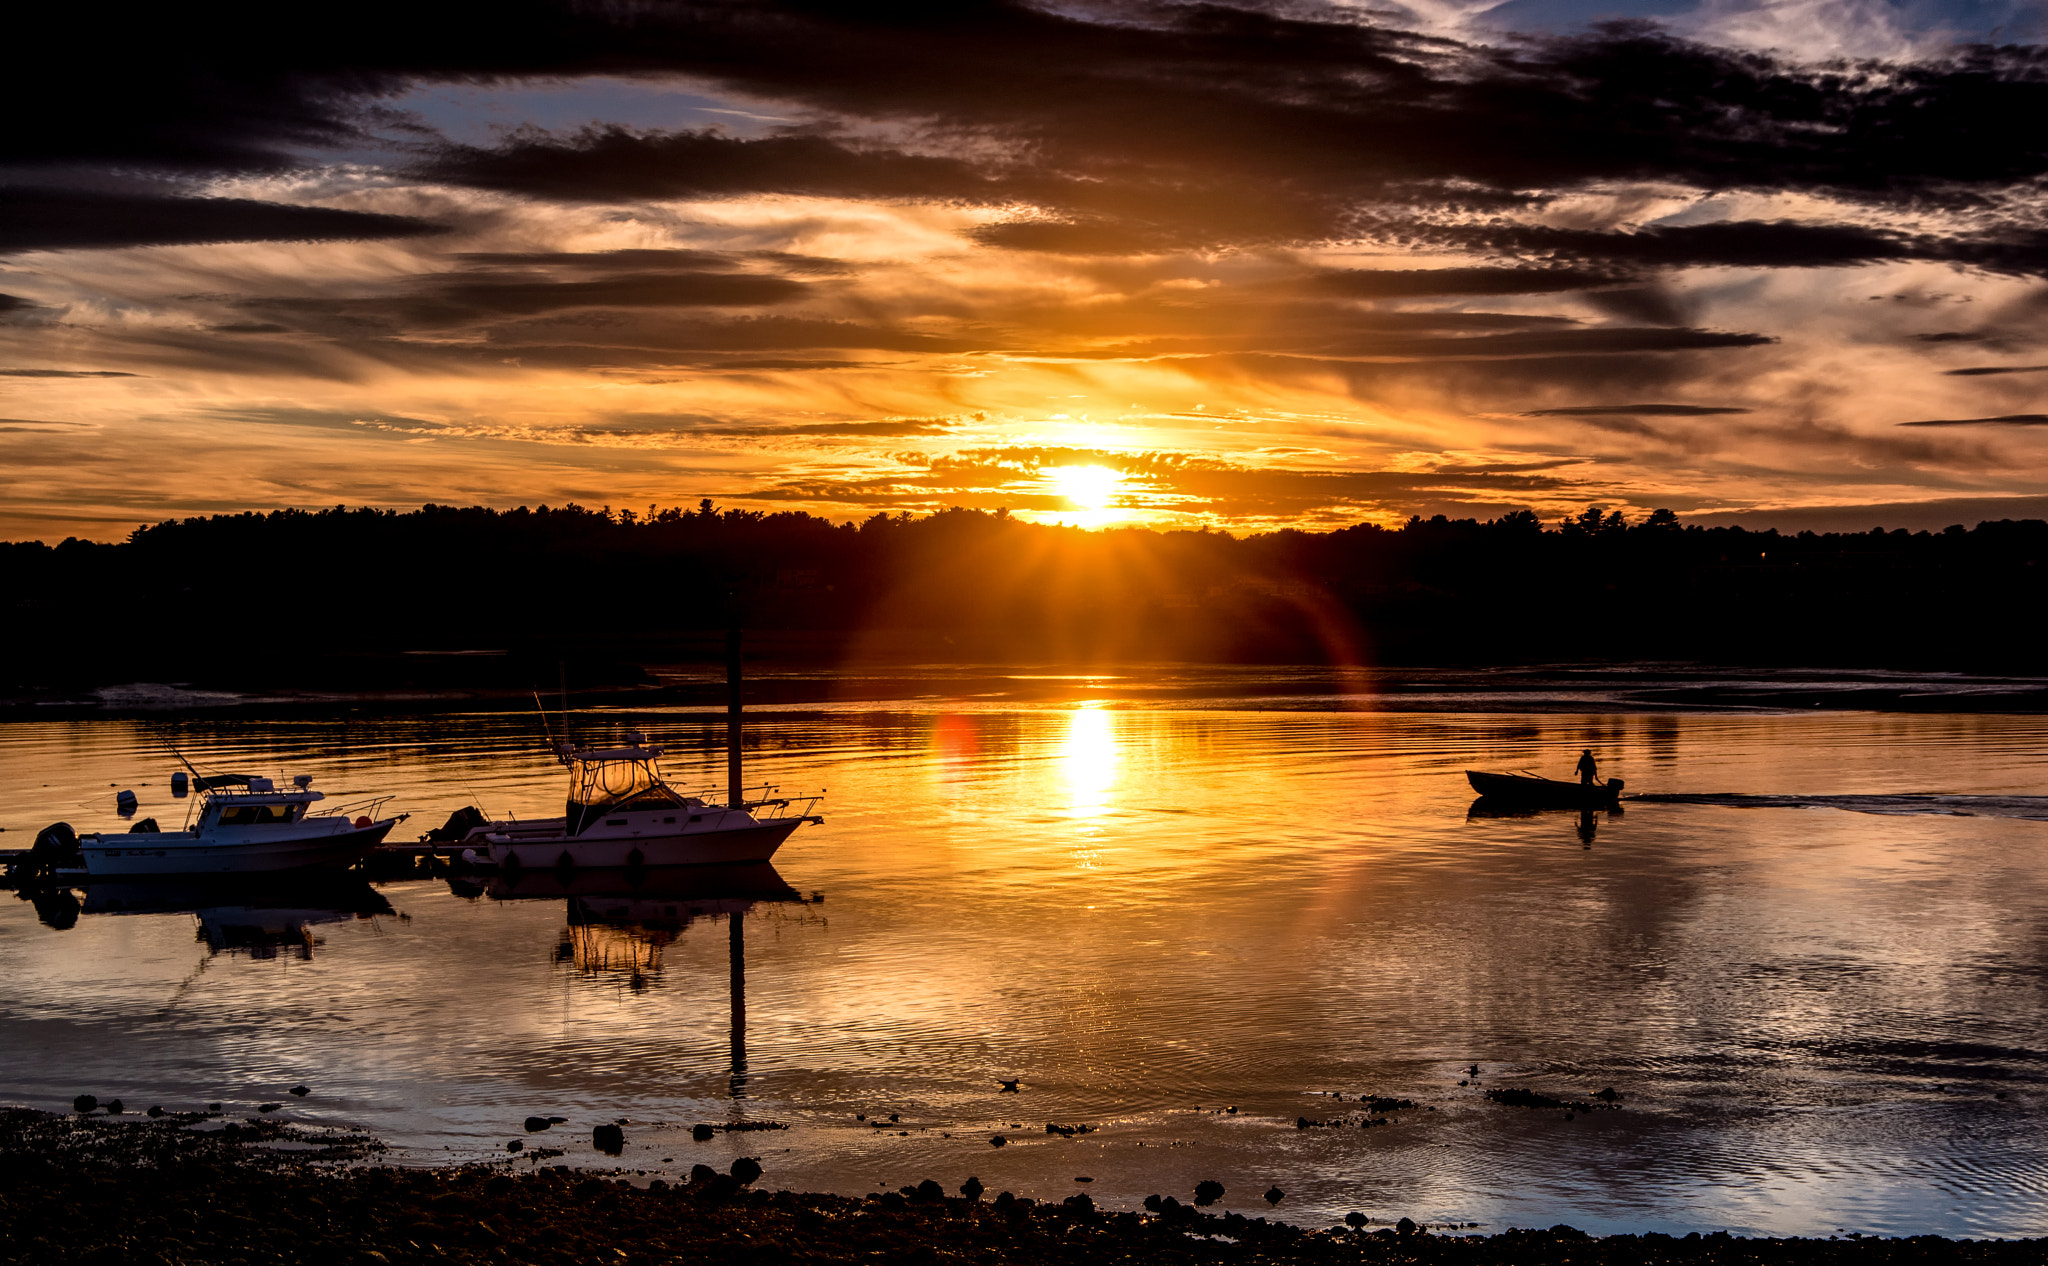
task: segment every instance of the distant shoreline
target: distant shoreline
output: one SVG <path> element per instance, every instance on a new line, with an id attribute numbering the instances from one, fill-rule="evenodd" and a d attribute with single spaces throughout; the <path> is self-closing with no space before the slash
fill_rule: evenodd
<path id="1" fill-rule="evenodd" d="M 1329 1264 L 1359 1262 L 1556 1262 L 1632 1264 L 1655 1259 L 1695 1263 L 2038 1262 L 2044 1240 L 1953 1240 L 1940 1237 L 1815 1239 L 1651 1234 L 1592 1237 L 1568 1227 L 1465 1236 L 1377 1226 L 1316 1228 L 1179 1206 L 1158 1215 L 1096 1210 L 1084 1195 L 1059 1203 L 949 1195 L 934 1182 L 865 1198 L 763 1190 L 701 1166 L 689 1185 L 633 1184 L 626 1175 L 518 1163 L 411 1169 L 364 1165 L 382 1146 L 360 1134 L 297 1127 L 265 1115 L 213 1128 L 217 1114 L 83 1115 L 0 1108 L 0 1208 L 18 1261 L 401 1263 L 458 1262 L 724 1261 L 1073 1263 L 1102 1262 Z"/>
<path id="2" fill-rule="evenodd" d="M 2048 677 L 1827 668 L 1752 668 L 1722 665 L 1617 661 L 1489 667 L 1332 668 L 1320 665 L 1146 664 L 1103 665 L 869 664 L 830 668 L 767 662 L 747 665 L 746 707 L 764 714 L 1057 708 L 1079 704 L 1126 709 L 1506 713 L 1785 713 L 1821 711 L 2048 714 Z M 518 712 L 599 709 L 615 714 L 722 715 L 727 699 L 723 670 L 703 665 L 653 665 L 646 684 L 604 686 L 561 694 L 512 688 L 373 690 L 224 690 L 169 683 L 122 682 L 86 689 L 0 696 L 0 722 L 96 719 L 277 719 L 463 712 Z"/>
<path id="3" fill-rule="evenodd" d="M 341 509 L 192 519 L 140 529 L 125 543 L 0 543 L 0 589 L 14 652 L 0 659 L 0 698 L 44 704 L 126 683 L 190 682 L 196 691 L 310 693 L 334 699 L 492 697 L 678 686 L 666 666 L 723 667 L 729 631 L 740 630 L 748 663 L 814 672 L 838 665 L 1236 664 L 1247 671 L 1312 663 L 1332 672 L 1484 672 L 1496 665 L 1694 663 L 1827 667 L 1837 672 L 2048 675 L 2048 648 L 2034 632 L 2048 595 L 2048 520 L 1985 522 L 1949 531 L 1787 535 L 1682 526 L 1669 514 L 1635 522 L 1596 510 L 1549 528 L 1524 511 L 1487 521 L 1436 519 L 1238 538 L 1219 533 L 1057 529 L 967 509 L 839 526 L 808 515 L 674 510 L 647 518 L 573 508 L 529 512 L 429 507 L 403 514 Z"/>

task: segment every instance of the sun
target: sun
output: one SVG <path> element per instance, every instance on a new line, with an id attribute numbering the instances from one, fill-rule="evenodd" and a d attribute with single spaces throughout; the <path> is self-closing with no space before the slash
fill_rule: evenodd
<path id="1" fill-rule="evenodd" d="M 1042 472 L 1051 480 L 1056 491 L 1078 509 L 1089 511 L 1099 511 L 1109 506 L 1121 489 L 1123 478 L 1119 471 L 1095 465 L 1076 467 L 1055 467 Z"/>

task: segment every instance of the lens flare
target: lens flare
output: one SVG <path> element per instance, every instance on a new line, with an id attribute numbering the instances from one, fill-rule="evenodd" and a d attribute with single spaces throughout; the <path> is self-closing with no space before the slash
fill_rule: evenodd
<path id="1" fill-rule="evenodd" d="M 1099 511 L 1109 506 L 1121 488 L 1123 480 L 1120 472 L 1099 465 L 1076 467 L 1054 467 L 1044 471 L 1058 493 L 1078 509 L 1089 511 Z"/>

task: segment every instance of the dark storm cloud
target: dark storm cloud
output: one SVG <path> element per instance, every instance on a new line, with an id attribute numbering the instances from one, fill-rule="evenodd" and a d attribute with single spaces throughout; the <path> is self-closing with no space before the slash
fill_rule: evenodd
<path id="1" fill-rule="evenodd" d="M 2034 366 L 1994 366 L 1961 368 L 1945 371 L 1948 376 L 1989 376 L 2048 372 L 2048 364 Z"/>
<path id="2" fill-rule="evenodd" d="M 409 217 L 239 199 L 104 193 L 55 189 L 0 187 L 0 252 L 256 241 L 369 240 L 419 236 L 442 231 L 438 226 Z"/>
<path id="3" fill-rule="evenodd" d="M 805 293 L 804 285 L 781 277 L 725 272 L 686 272 L 678 271 L 567 281 L 511 276 L 479 277 L 468 274 L 433 275 L 415 279 L 395 294 L 341 299 L 288 297 L 249 299 L 239 305 L 252 313 L 290 323 L 301 329 L 339 335 L 357 335 L 443 328 L 581 309 L 614 309 L 771 306 L 795 300 Z"/>
<path id="4" fill-rule="evenodd" d="M 786 192 L 967 201 L 1024 194 L 1051 216 L 990 229 L 990 241 L 1044 250 L 1156 249 L 1171 243 L 1314 239 L 1385 227 L 1370 206 L 1494 211 L 1552 190 L 1605 181 L 1669 181 L 1703 189 L 1797 190 L 1928 206 L 1989 207 L 1997 194 L 2048 171 L 2048 140 L 2011 122 L 2048 115 L 2048 55 L 2038 48 L 1970 48 L 1919 63 L 1798 65 L 1764 55 L 1696 45 L 1637 26 L 1486 48 L 1392 30 L 1351 9 L 1124 2 L 1060 8 L 988 0 L 914 9 L 736 2 L 600 5 L 520 0 L 418 6 L 372 1 L 296 10 L 291 24 L 253 3 L 124 12 L 116 23 L 91 6 L 34 6 L 12 33 L 18 47 L 39 49 L 0 85 L 14 118 L 38 118 L 0 141 L 0 160 L 36 166 L 139 166 L 194 173 L 283 167 L 296 147 L 349 144 L 402 121 L 378 114 L 380 101 L 412 84 L 607 75 L 686 75 L 873 132 L 735 139 L 704 132 L 638 133 L 604 125 L 563 137 L 528 133 L 495 148 L 443 147 L 419 160 L 440 178 L 544 198 L 606 199 Z M 1851 263 L 1934 250 L 1847 225 L 1746 225 L 1528 240 L 1513 249 L 1656 266 L 1688 262 Z M 1988 266 L 2028 270 L 2041 245 L 2023 233 L 1938 248 Z"/>
<path id="5" fill-rule="evenodd" d="M 642 377 L 674 369 L 760 374 L 858 368 L 854 353 L 1162 359 L 1199 381 L 1341 383 L 1359 397 L 1421 386 L 1467 404 L 1744 397 L 1728 366 L 1771 338 L 1715 325 L 1665 276 L 1691 267 L 1846 268 L 1913 259 L 2030 277 L 2048 272 L 2041 198 L 2047 154 L 2048 57 L 2041 49 L 1967 49 L 1918 63 L 1813 65 L 1689 43 L 1634 26 L 1485 47 L 1393 30 L 1356 8 L 1116 0 L 1065 6 L 974 0 L 911 8 L 740 0 L 505 0 L 300 6 L 282 23 L 274 6 L 227 3 L 121 10 L 31 5 L 9 30 L 22 56 L 0 86 L 17 126 L 0 135 L 0 167 L 31 188 L 0 195 L 0 252 L 196 242 L 402 238 L 436 231 L 419 218 L 176 194 L 223 174 L 298 170 L 321 153 L 384 157 L 364 178 L 374 197 L 411 178 L 490 192 L 426 194 L 450 204 L 603 204 L 787 194 L 981 207 L 980 246 L 1071 257 L 1028 262 L 1035 274 L 1105 275 L 1118 256 L 1238 262 L 1204 293 L 1080 303 L 1061 285 L 955 295 L 925 276 L 866 286 L 889 266 L 750 251 L 470 251 L 391 282 L 351 276 L 343 293 L 280 283 L 269 297 L 207 297 L 194 327 L 124 331 L 131 364 L 365 378 L 375 369 L 554 367 Z M 687 82 L 796 120 L 764 136 L 595 126 L 460 146 L 390 109 L 402 94 L 436 84 L 508 88 L 598 75 Z M 1543 490 L 1498 481 L 1565 477 L 1469 471 L 1438 476 L 1221 467 L 1157 472 L 1161 485 L 1258 509 L 1360 505 L 1382 496 L 1503 498 Z M 1586 219 L 1560 195 L 1629 187 L 1814 196 L 1765 205 L 1862 204 L 1845 223 L 1772 220 L 1638 227 Z M 1715 407 L 1650 404 L 1537 409 L 1578 438 L 1627 432 L 1682 454 L 1737 443 Z M 1882 451 L 1812 427 L 1788 441 L 1893 463 L 1939 458 L 1989 434 L 1890 431 Z M 1338 242 L 1463 256 L 1464 267 L 1311 270 L 1288 247 Z M 1574 316 L 1367 310 L 1491 296 L 1557 296 Z M 1002 467 L 934 467 L 870 496 L 936 500 Z M 891 421 L 747 434 L 913 436 L 938 423 Z M 548 207 L 507 223 L 590 228 L 606 212 Z M 638 220 L 653 241 L 666 212 L 622 206 L 614 221 Z M 16 370 L 15 376 L 117 376 L 110 371 Z M 563 240 L 505 234 L 513 246 Z"/>
<path id="6" fill-rule="evenodd" d="M 1000 2 L 909 12 L 802 6 L 700 4 L 637 9 L 607 37 L 598 9 L 580 33 L 585 70 L 593 43 L 641 64 L 707 76 L 739 90 L 841 116 L 898 121 L 1030 149 L 1033 170 L 1077 177 L 1130 162 L 1129 178 L 1166 183 L 1206 167 L 1290 182 L 1273 193 L 1294 201 L 1317 190 L 1388 190 L 1421 182 L 1477 182 L 1475 196 L 1602 179 L 1676 179 L 1707 187 L 1779 187 L 1967 199 L 1957 186 L 2018 180 L 2042 171 L 2043 148 L 1992 124 L 2038 115 L 2048 103 L 2041 56 L 2033 49 L 1980 50 L 1924 65 L 1801 67 L 1628 28 L 1500 48 L 1471 47 L 1379 27 L 1349 11 L 1135 3 L 1060 10 Z M 703 137 L 603 133 L 569 145 L 627 163 L 634 139 L 652 154 L 675 145 L 694 163 Z M 961 172 L 919 167 L 898 186 L 906 193 L 957 192 Z M 773 169 L 751 176 L 705 162 L 720 190 L 807 177 Z M 559 188 L 555 170 L 535 168 L 506 187 Z"/>
<path id="7" fill-rule="evenodd" d="M 758 353 L 812 351 L 947 354 L 987 349 L 987 341 L 950 338 L 849 322 L 777 317 L 754 317 L 728 321 L 676 319 L 660 313 L 642 315 L 593 312 L 483 325 L 475 339 L 452 342 L 401 339 L 393 332 L 377 335 L 366 351 L 428 361 L 499 363 L 510 360 L 526 366 L 643 371 L 685 368 L 758 371 L 850 368 L 862 362 L 812 357 L 763 357 Z"/>
<path id="8" fill-rule="evenodd" d="M 1332 348 L 1385 334 L 1430 331 L 1477 333 L 1577 325 L 1573 318 L 1542 314 L 1444 310 L 1393 310 L 1364 307 L 1348 300 L 1322 298 L 1316 275 L 1282 274 L 1276 277 L 1209 284 L 1197 291 L 1156 287 L 1157 277 L 1104 278 L 1107 286 L 1138 291 L 1124 296 L 1104 294 L 1077 305 L 1064 297 L 1029 296 L 1021 300 L 977 302 L 970 314 L 986 326 L 1016 329 L 1047 346 L 1078 338 L 1146 339 L 1155 342 L 1174 337 L 1190 340 L 1182 350 L 1289 349 Z"/>
<path id="9" fill-rule="evenodd" d="M 999 196 L 992 183 L 958 160 L 908 154 L 884 148 L 857 149 L 820 136 L 784 136 L 746 141 L 708 132 L 641 133 L 619 127 L 599 127 L 560 138 L 537 132 L 523 135 L 498 148 L 452 147 L 421 169 L 429 178 L 560 201 L 595 202 L 635 199 L 688 199 L 768 192 L 861 198 L 958 199 L 976 195 Z"/>
<path id="10" fill-rule="evenodd" d="M 1909 234 L 1858 226 L 1781 221 L 1737 221 L 1621 232 L 1563 229 L 1541 225 L 1504 223 L 1472 226 L 1391 225 L 1385 232 L 1403 240 L 1508 256 L 1551 265 L 1595 264 L 1603 267 L 1645 270 L 1711 266 L 1765 268 L 1850 266 L 1900 260 L 1936 260 L 2008 273 L 2033 275 L 2048 271 L 2048 238 L 2037 232 L 2017 230 L 1959 238 L 1933 234 Z"/>
<path id="11" fill-rule="evenodd" d="M 1383 338 L 1356 349 L 1356 355 L 1404 359 L 1453 358 L 1566 357 L 1747 348 L 1769 344 L 1777 340 L 1761 334 L 1684 329 L 1612 327 L 1582 329 L 1527 331 L 1459 337 Z M 1261 353 L 1230 357 L 1243 362 L 1290 358 L 1293 354 Z M 1308 361 L 1322 359 L 1304 354 L 1297 359 Z"/>
<path id="12" fill-rule="evenodd" d="M 2035 426 L 2048 425 L 2048 414 L 2031 413 L 1969 419 L 1928 420 L 1907 422 L 1898 425 L 1908 427 L 1960 427 L 1983 426 Z"/>
<path id="13" fill-rule="evenodd" d="M 103 378 L 125 378 L 139 376 L 130 372 L 101 370 L 68 370 L 49 368 L 0 368 L 0 377 L 41 378 L 73 378 L 80 379 Z"/>
<path id="14" fill-rule="evenodd" d="M 725 321 L 682 320 L 658 317 L 626 326 L 602 323 L 578 331 L 572 318 L 511 324 L 492 331 L 492 341 L 506 345 L 547 337 L 565 341 L 573 338 L 594 345 L 680 351 L 758 351 L 824 348 L 933 353 L 947 353 L 985 349 L 987 341 L 937 336 L 844 321 L 764 316 Z"/>
<path id="15" fill-rule="evenodd" d="M 2048 166 L 2040 143 L 2009 143 L 2003 122 L 2048 104 L 2041 57 L 2033 50 L 1982 51 L 1927 65 L 1806 68 L 1630 30 L 1490 50 L 1419 38 L 1330 11 L 1270 12 L 1221 6 L 1107 6 L 1080 14 L 1006 5 L 972 5 L 903 22 L 807 10 L 723 10 L 715 34 L 694 26 L 706 10 L 671 10 L 678 25 L 702 36 L 687 63 L 737 88 L 849 118 L 911 124 L 925 146 L 971 153 L 972 161 L 809 137 L 738 140 L 697 133 L 637 135 L 619 129 L 517 141 L 494 154 L 467 150 L 441 160 L 445 174 L 548 196 L 777 192 L 1032 203 L 1043 213 L 979 230 L 984 244 L 1072 254 L 1155 252 L 1229 243 L 1308 241 L 1349 235 L 1450 244 L 1599 267 L 1847 265 L 1903 258 L 1936 258 L 2025 273 L 2041 266 L 2039 235 L 2011 227 L 1960 241 L 1833 224 L 1700 225 L 1619 233 L 1530 228 L 1456 229 L 1390 218 L 1378 207 L 1460 212 L 1529 200 L 1524 192 L 1609 180 L 1667 180 L 1703 188 L 1800 190 L 1968 207 Z"/>
<path id="16" fill-rule="evenodd" d="M 629 274 L 588 281 L 532 281 L 504 278 L 480 280 L 454 279 L 426 288 L 427 301 L 443 303 L 459 309 L 493 314 L 528 315 L 570 308 L 597 307 L 636 307 L 757 306 L 783 303 L 800 297 L 806 288 L 785 278 L 714 272 L 669 272 L 649 274 Z"/>
<path id="17" fill-rule="evenodd" d="M 630 271 L 643 273 L 730 270 L 766 264 L 785 274 L 836 276 L 856 271 L 848 262 L 829 258 L 766 250 L 736 252 L 673 248 L 661 249 L 641 248 L 586 252 L 461 252 L 450 257 L 454 263 L 490 269 L 526 268 L 572 272 L 602 271 L 607 272 Z"/>
<path id="18" fill-rule="evenodd" d="M 30 300 L 17 296 L 6 294 L 0 294 L 0 315 L 37 309 L 39 305 Z"/>
<path id="19" fill-rule="evenodd" d="M 1724 406 L 1704 406 L 1664 403 L 1645 404 L 1555 407 L 1525 412 L 1522 417 L 1593 417 L 1616 416 L 1696 417 L 1746 414 L 1753 411 L 1747 408 Z"/>
<path id="20" fill-rule="evenodd" d="M 1358 298 L 1399 298 L 1471 295 L 1502 295 L 1570 292 L 1611 284 L 1617 280 L 1616 276 L 1566 268 L 1540 269 L 1524 268 L 1472 267 L 1398 270 L 1326 270 L 1313 275 L 1310 285 L 1328 293 Z"/>

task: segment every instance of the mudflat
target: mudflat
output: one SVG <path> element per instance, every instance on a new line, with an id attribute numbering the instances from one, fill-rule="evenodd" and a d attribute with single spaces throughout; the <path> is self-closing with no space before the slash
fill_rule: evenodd
<path id="1" fill-rule="evenodd" d="M 216 1113 L 86 1115 L 0 1109 L 0 1259 L 22 1263 L 530 1263 L 811 1262 L 1176 1263 L 1510 1262 L 1639 1263 L 2033 1263 L 2043 1259 L 2043 1240 L 1971 1241 L 1939 1238 L 1749 1239 L 1720 1235 L 1590 1237 L 1567 1226 L 1481 1235 L 1435 1233 L 1422 1226 L 1311 1229 L 1166 1201 L 1158 1213 L 1101 1211 L 1082 1195 L 1057 1205 L 1013 1198 L 951 1195 L 935 1181 L 865 1198 L 765 1190 L 773 1179 L 741 1161 L 729 1175 L 700 1166 L 688 1184 L 646 1183 L 515 1159 L 497 1165 L 401 1169 L 376 1164 L 381 1145 L 365 1134 L 308 1129 L 260 1117 L 226 1122 Z"/>

